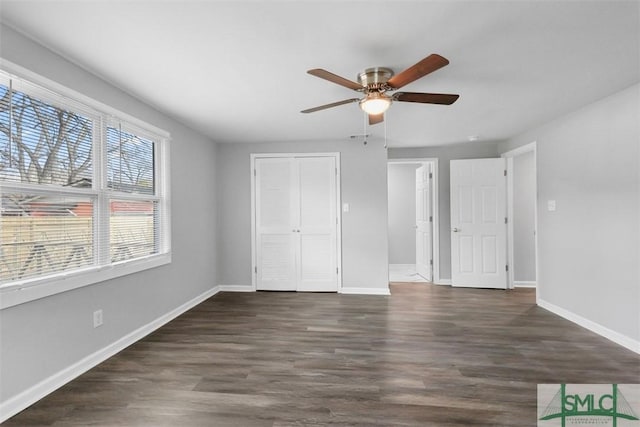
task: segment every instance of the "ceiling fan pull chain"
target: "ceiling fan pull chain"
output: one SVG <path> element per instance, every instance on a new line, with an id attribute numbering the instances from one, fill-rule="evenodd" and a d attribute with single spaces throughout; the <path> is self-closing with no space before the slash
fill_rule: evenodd
<path id="1" fill-rule="evenodd" d="M 384 148 L 387 149 L 387 128 L 388 116 L 387 118 L 384 122 Z"/>
<path id="2" fill-rule="evenodd" d="M 363 126 L 364 144 L 366 147 L 367 143 L 367 136 L 368 138 L 367 127 L 368 115 L 367 113 L 363 113 Z"/>

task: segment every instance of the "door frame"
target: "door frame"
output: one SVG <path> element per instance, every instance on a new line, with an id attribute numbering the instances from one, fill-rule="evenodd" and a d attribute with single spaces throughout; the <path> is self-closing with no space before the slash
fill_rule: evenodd
<path id="1" fill-rule="evenodd" d="M 336 229 L 336 265 L 338 269 L 337 280 L 337 292 L 341 294 L 342 288 L 342 245 L 341 230 L 342 226 L 341 209 L 341 177 L 340 156 L 340 152 L 329 152 L 325 153 L 250 153 L 250 169 L 249 173 L 251 185 L 251 266 L 252 290 L 257 292 L 257 274 L 256 225 L 256 191 L 255 186 L 256 182 L 256 159 L 267 158 L 286 158 L 309 157 L 331 157 L 335 159 L 336 171 L 336 216 L 337 220 Z"/>
<path id="2" fill-rule="evenodd" d="M 535 232 L 534 239 L 535 251 L 536 295 L 538 294 L 539 274 L 538 260 L 539 256 L 538 251 L 538 213 L 537 180 L 537 141 L 534 141 L 504 153 L 500 156 L 506 159 L 507 175 L 507 215 L 508 219 L 507 228 L 507 257 L 508 265 L 512 267 L 508 270 L 507 281 L 507 289 L 514 289 L 515 285 L 515 280 L 514 275 L 515 271 L 514 264 L 514 223 L 513 219 L 514 211 L 514 203 L 513 158 L 529 152 L 533 152 L 534 160 L 534 174 L 535 178 L 534 193 L 534 228 Z"/>
<path id="3" fill-rule="evenodd" d="M 432 254 L 433 258 L 432 275 L 432 283 L 437 284 L 443 284 L 440 280 L 440 269 L 439 265 L 440 259 L 439 250 L 440 252 L 439 237 L 439 225 L 438 180 L 438 158 L 424 157 L 419 158 L 407 158 L 387 159 L 387 166 L 390 164 L 408 164 L 431 163 L 433 178 L 431 181 L 432 185 L 432 198 L 431 203 L 433 215 L 432 232 Z"/>

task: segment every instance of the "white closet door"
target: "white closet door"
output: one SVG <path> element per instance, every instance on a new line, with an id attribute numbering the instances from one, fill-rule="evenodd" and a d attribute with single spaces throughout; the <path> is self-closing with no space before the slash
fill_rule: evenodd
<path id="1" fill-rule="evenodd" d="M 338 286 L 336 237 L 337 237 L 336 176 L 336 165 L 334 157 L 311 157 L 296 159 L 298 168 L 298 183 L 299 207 L 296 212 L 297 217 L 297 241 L 298 291 L 328 291 L 337 292 Z"/>
<path id="2" fill-rule="evenodd" d="M 430 175 L 431 173 L 430 164 L 426 164 L 416 169 L 416 270 L 418 274 L 428 281 L 432 281 L 432 241 L 431 224 L 430 220 L 432 215 L 431 210 Z"/>
<path id="3" fill-rule="evenodd" d="M 296 166 L 294 158 L 267 158 L 255 160 L 256 220 L 257 290 L 296 290 L 296 245 L 297 235 L 295 227 L 296 223 L 294 202 L 296 198 Z"/>
<path id="4" fill-rule="evenodd" d="M 255 221 L 256 289 L 261 290 L 338 292 L 337 233 L 338 229 L 336 157 L 309 156 L 255 158 Z"/>
<path id="5" fill-rule="evenodd" d="M 506 210 L 506 181 L 504 175 L 505 163 L 503 158 L 488 159 L 452 160 L 450 164 L 451 208 L 451 236 L 452 286 L 492 288 L 506 288 L 506 226 L 505 222 Z"/>

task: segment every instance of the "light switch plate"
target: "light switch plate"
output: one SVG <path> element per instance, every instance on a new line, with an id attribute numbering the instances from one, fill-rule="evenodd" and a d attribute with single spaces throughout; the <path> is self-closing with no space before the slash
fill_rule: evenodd
<path id="1" fill-rule="evenodd" d="M 103 313 L 102 309 L 100 309 L 93 312 L 93 327 L 96 328 L 102 325 L 103 323 Z"/>
<path id="2" fill-rule="evenodd" d="M 548 211 L 556 211 L 556 201 L 554 200 L 548 200 L 547 203 L 547 207 Z"/>
<path id="3" fill-rule="evenodd" d="M 348 212 L 350 211 L 350 207 L 349 203 L 344 203 L 343 206 L 343 212 L 347 213 Z"/>

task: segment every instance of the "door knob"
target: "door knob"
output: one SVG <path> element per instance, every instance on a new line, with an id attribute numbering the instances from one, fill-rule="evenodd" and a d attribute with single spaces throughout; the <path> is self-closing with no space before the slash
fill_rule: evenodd
<path id="1" fill-rule="evenodd" d="M 452 228 L 452 232 L 460 232 L 461 230 L 462 229 L 456 228 Z"/>

